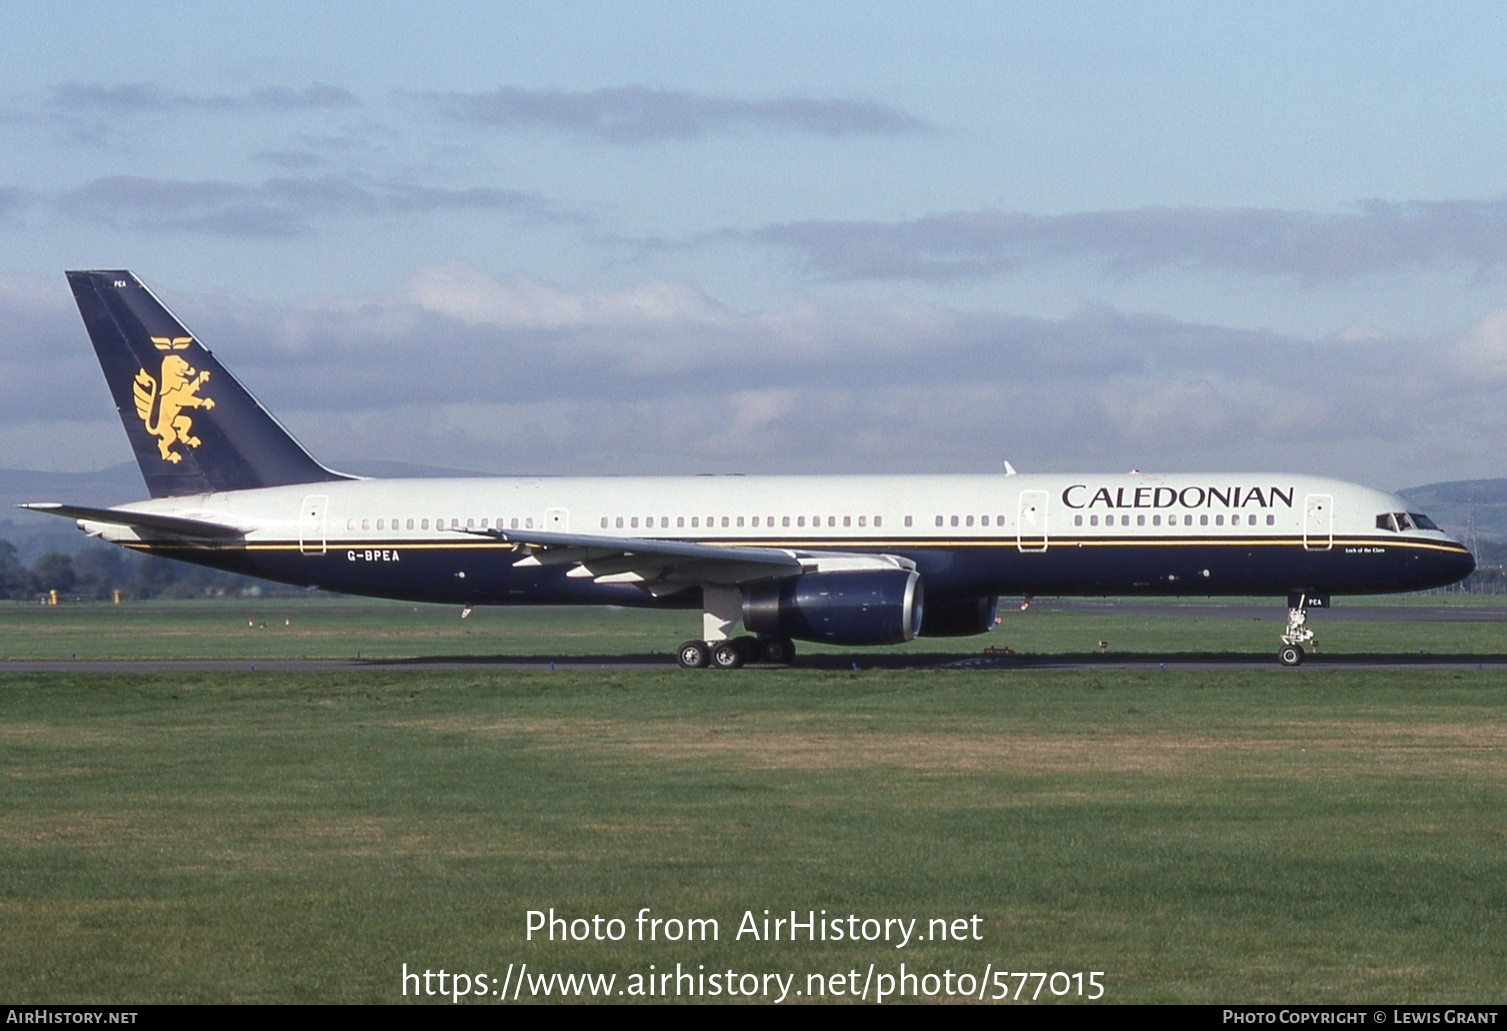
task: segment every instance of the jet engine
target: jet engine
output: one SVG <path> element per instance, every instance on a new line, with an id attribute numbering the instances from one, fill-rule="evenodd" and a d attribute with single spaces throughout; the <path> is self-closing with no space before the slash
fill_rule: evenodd
<path id="1" fill-rule="evenodd" d="M 890 569 L 882 570 L 856 570 L 810 573 L 779 582 L 754 585 L 746 589 L 742 611 L 745 628 L 754 633 L 839 645 L 875 645 L 899 643 L 913 639 L 920 630 L 923 618 L 923 591 L 920 576 L 914 570 Z"/>
<path id="2" fill-rule="evenodd" d="M 920 630 L 921 637 L 938 637 L 966 636 L 984 633 L 994 628 L 998 610 L 998 596 L 974 597 L 934 596 L 927 602 Z"/>

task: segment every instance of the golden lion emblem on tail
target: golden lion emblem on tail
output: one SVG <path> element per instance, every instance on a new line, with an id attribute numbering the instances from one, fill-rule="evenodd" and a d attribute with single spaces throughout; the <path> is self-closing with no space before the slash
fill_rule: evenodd
<path id="1" fill-rule="evenodd" d="M 183 411 L 187 408 L 213 409 L 213 398 L 198 396 L 199 389 L 210 379 L 210 372 L 198 373 L 181 355 L 169 353 L 164 356 L 158 379 L 154 379 L 145 368 L 139 370 L 132 385 L 136 411 L 148 432 L 157 437 L 159 450 L 164 461 L 179 463 L 183 457 L 173 447 L 180 443 L 196 449 L 202 441 L 192 434 L 192 418 Z M 192 342 L 192 337 L 152 337 L 152 343 L 158 350 L 171 352 L 186 349 Z"/>

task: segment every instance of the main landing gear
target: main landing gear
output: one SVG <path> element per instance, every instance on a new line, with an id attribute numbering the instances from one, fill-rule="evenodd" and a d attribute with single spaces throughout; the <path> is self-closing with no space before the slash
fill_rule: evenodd
<path id="1" fill-rule="evenodd" d="M 1300 665 L 1305 657 L 1305 645 L 1313 647 L 1314 633 L 1308 628 L 1306 611 L 1310 604 L 1316 607 L 1328 607 L 1329 600 L 1327 596 L 1317 595 L 1311 596 L 1300 593 L 1289 596 L 1289 617 L 1286 630 L 1281 637 L 1282 645 L 1278 653 L 1279 662 L 1285 666 L 1294 667 Z"/>
<path id="2" fill-rule="evenodd" d="M 737 669 L 749 663 L 788 664 L 795 658 L 794 642 L 788 637 L 744 635 L 730 638 L 727 631 L 741 619 L 743 598 L 741 590 L 735 587 L 705 586 L 703 590 L 703 631 L 705 640 L 690 640 L 681 645 L 677 653 L 678 663 L 683 668 Z"/>
<path id="3" fill-rule="evenodd" d="M 788 664 L 793 660 L 795 652 L 794 642 L 790 638 L 776 637 L 757 637 L 745 635 L 715 642 L 691 640 L 681 645 L 677 653 L 679 665 L 684 668 L 698 668 L 737 669 L 749 663 L 780 665 Z"/>

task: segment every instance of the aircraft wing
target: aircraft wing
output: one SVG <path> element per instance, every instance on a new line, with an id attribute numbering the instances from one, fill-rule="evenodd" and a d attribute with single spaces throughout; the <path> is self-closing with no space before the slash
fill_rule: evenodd
<path id="1" fill-rule="evenodd" d="M 694 585 L 717 584 L 729 585 L 780 579 L 840 566 L 849 569 L 910 567 L 909 561 L 892 556 L 758 547 L 723 546 L 686 541 L 619 537 L 526 530 L 485 529 L 460 531 L 513 543 L 523 554 L 514 564 L 519 567 L 572 565 L 567 577 L 589 577 L 599 583 L 633 583 L 656 595 L 672 593 Z"/>
<path id="2" fill-rule="evenodd" d="M 126 527 L 159 535 L 184 538 L 221 540 L 241 537 L 255 527 L 233 525 L 190 517 L 119 509 L 101 508 L 48 502 L 20 504 L 16 507 L 78 520 Z"/>

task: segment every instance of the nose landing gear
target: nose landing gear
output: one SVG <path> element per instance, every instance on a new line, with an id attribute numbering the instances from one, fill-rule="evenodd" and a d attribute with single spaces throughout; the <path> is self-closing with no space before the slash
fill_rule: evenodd
<path id="1" fill-rule="evenodd" d="M 1299 593 L 1289 596 L 1289 616 L 1286 630 L 1281 636 L 1282 645 L 1278 653 L 1279 662 L 1284 666 L 1295 667 L 1302 663 L 1306 654 L 1304 646 L 1313 647 L 1314 633 L 1307 625 L 1307 608 L 1311 605 L 1315 607 L 1328 607 L 1329 596 Z"/>

